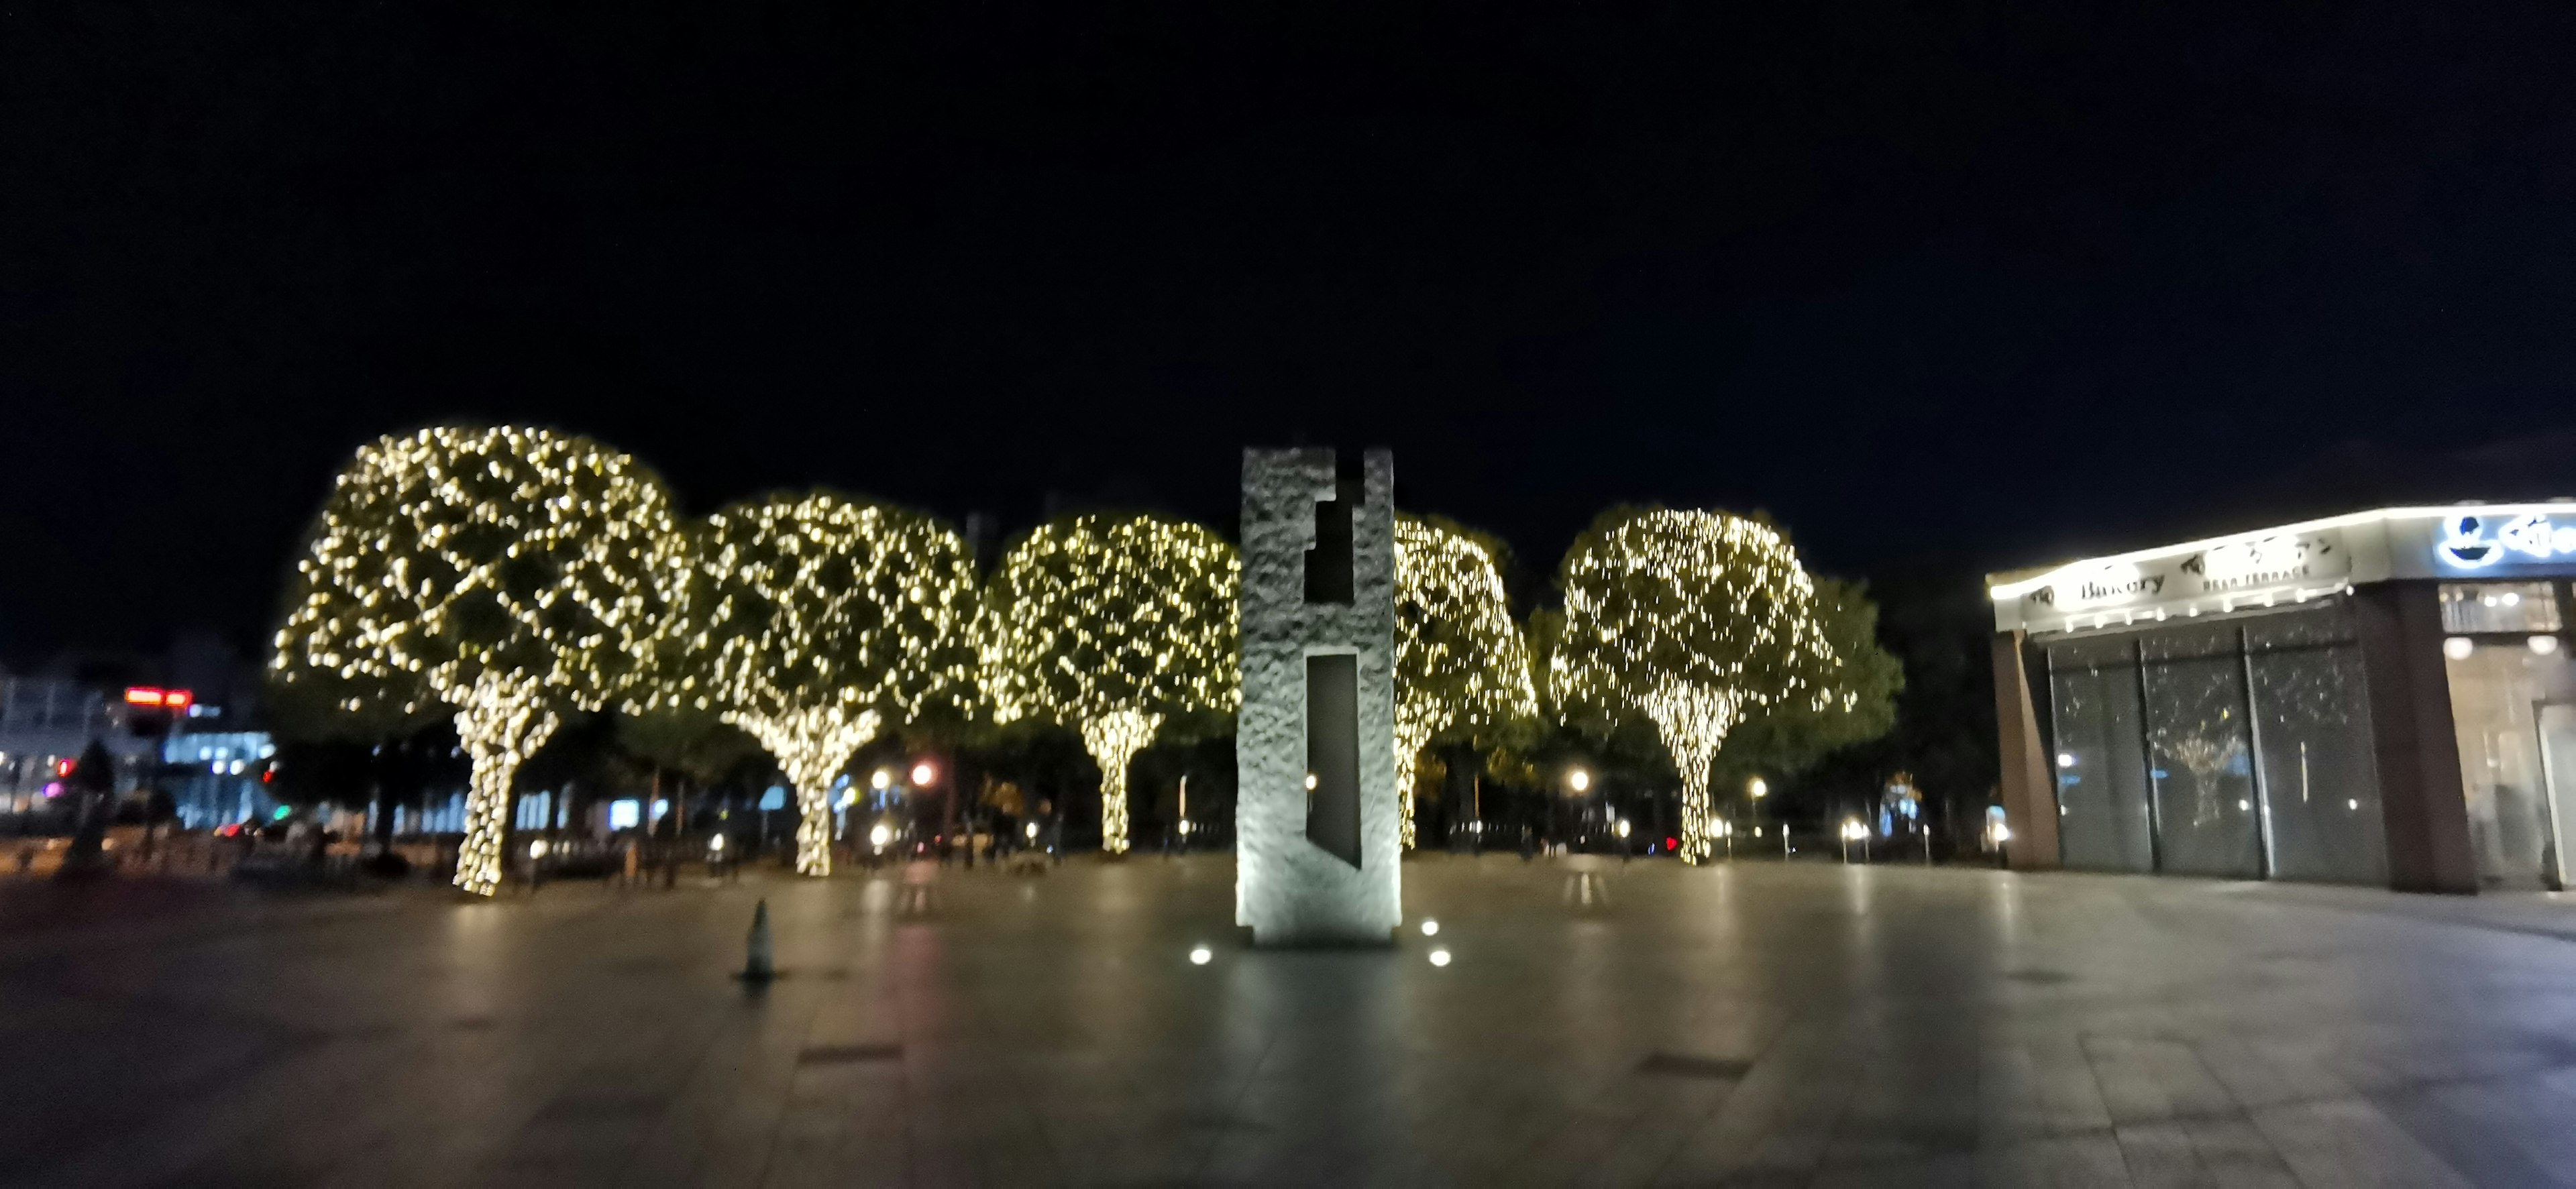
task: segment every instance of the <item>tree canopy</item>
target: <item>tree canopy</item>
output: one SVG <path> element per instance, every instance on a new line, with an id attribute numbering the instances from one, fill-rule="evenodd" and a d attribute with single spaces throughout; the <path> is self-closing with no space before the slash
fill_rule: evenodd
<path id="1" fill-rule="evenodd" d="M 1549 678 L 1556 699 L 1568 715 L 1641 716 L 1653 722 L 1682 779 L 1683 856 L 1693 861 L 1705 856 L 1710 836 L 1708 766 L 1730 732 L 1756 709 L 1799 708 L 1818 714 L 1856 707 L 1858 695 L 1845 688 L 1844 663 L 1828 636 L 1815 588 L 1784 536 L 1759 521 L 1716 512 L 1624 508 L 1607 511 L 1574 543 L 1559 568 L 1566 616 L 1552 643 Z"/>
<path id="2" fill-rule="evenodd" d="M 1483 731 L 1536 716 L 1538 709 L 1527 647 L 1513 621 L 1493 552 L 1465 529 L 1442 520 L 1399 513 L 1395 527 L 1396 598 L 1395 745 L 1402 845 L 1414 845 L 1414 783 L 1420 752 L 1435 739 L 1452 730 Z"/>
<path id="3" fill-rule="evenodd" d="M 971 700 L 974 687 L 971 636 L 976 589 L 971 558 L 958 535 L 921 513 L 820 492 L 773 497 L 722 510 L 682 530 L 682 574 L 656 650 L 655 679 L 639 692 L 637 707 L 706 711 L 742 728 L 773 755 L 795 790 L 799 809 L 797 870 L 817 876 L 830 873 L 831 781 L 854 752 L 890 724 L 910 721 L 935 705 Z"/>
<path id="4" fill-rule="evenodd" d="M 1728 770 L 1794 773 L 1808 769 L 1831 753 L 1880 738 L 1894 726 L 1896 699 L 1907 683 L 1903 664 L 1878 643 L 1878 609 L 1862 584 L 1817 576 L 1814 608 L 1826 642 L 1841 663 L 1834 686 L 1839 695 L 1821 704 L 1792 698 L 1752 709 L 1728 737 L 1725 748 Z"/>
<path id="5" fill-rule="evenodd" d="M 1054 521 L 1028 534 L 1006 555 L 986 588 L 978 634 L 983 687 L 997 723 L 1039 718 L 1076 729 L 1101 770 L 1103 847 L 1114 854 L 1127 848 L 1125 789 L 1128 763 L 1170 716 L 1232 711 L 1239 702 L 1237 613 L 1240 562 L 1234 546 L 1194 523 L 1142 516 L 1081 516 Z"/>
<path id="6" fill-rule="evenodd" d="M 511 777 L 572 710 L 593 709 L 621 692 L 657 621 L 671 567 L 670 504 L 659 480 L 626 456 L 589 439 L 537 428 L 431 428 L 362 447 L 328 495 L 292 580 L 272 664 L 272 686 L 387 726 L 446 709 L 475 765 L 467 832 L 456 875 L 458 886 L 487 895 L 497 888 Z"/>

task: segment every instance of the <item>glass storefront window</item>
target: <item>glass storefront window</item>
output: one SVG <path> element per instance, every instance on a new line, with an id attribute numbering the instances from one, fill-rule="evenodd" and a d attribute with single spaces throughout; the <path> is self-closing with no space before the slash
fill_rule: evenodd
<path id="1" fill-rule="evenodd" d="M 2438 595 L 2444 631 L 2455 634 L 2556 632 L 2562 629 L 2562 618 L 2551 582 L 2495 582 L 2491 583 L 2445 583 L 2440 586 Z"/>
<path id="2" fill-rule="evenodd" d="M 2224 623 L 2153 631 L 2142 636 L 2143 671 L 2161 869 L 2169 872 L 2258 879 L 2265 870 L 2238 626 Z"/>
<path id="3" fill-rule="evenodd" d="M 2138 872 L 2155 870 L 2137 670 L 2132 643 L 2123 637 L 2058 643 L 2047 648 L 2055 753 L 2051 758 L 2060 815 L 2061 861 L 2070 868 Z"/>
<path id="4" fill-rule="evenodd" d="M 2446 666 L 2474 854 L 2481 882 L 2494 887 L 2529 888 L 2564 882 L 2567 876 L 2564 850 L 2576 809 L 2576 677 L 2564 652 L 2534 650 L 2526 642 L 2477 640 L 2467 648 L 2446 649 Z"/>
<path id="5" fill-rule="evenodd" d="M 2347 608 L 2336 602 L 2315 609 L 2249 618 L 2244 627 L 2256 725 L 2256 755 L 2266 804 L 2272 875 L 2277 878 L 2383 885 L 2387 882 L 2385 838 L 2365 675 L 2355 628 Z"/>

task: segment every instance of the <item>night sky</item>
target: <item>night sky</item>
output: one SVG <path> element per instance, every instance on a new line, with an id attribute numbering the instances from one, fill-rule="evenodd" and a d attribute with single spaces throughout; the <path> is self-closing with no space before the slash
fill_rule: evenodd
<path id="1" fill-rule="evenodd" d="M 434 420 L 539 421 L 608 439 L 660 469 L 693 512 L 766 489 L 824 484 L 1023 528 L 1060 499 L 1154 504 L 1228 526 L 1239 446 L 1292 441 L 1394 447 L 1403 502 L 1502 532 L 1537 577 L 1599 508 L 1620 499 L 1770 511 L 1818 568 L 1853 574 L 1924 556 L 1986 569 L 2153 541 L 2151 534 L 2372 499 L 2576 494 L 2576 8 L 2565 4 L 1566 4 L 872 4 L 17 4 L 0 15 L 0 656 L 26 664 L 63 647 L 142 650 L 191 625 L 258 641 L 307 517 L 355 444 Z"/>

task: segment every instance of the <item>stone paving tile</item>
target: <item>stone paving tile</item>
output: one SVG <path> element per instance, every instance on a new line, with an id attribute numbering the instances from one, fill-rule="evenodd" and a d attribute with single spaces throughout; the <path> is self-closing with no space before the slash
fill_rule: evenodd
<path id="1" fill-rule="evenodd" d="M 2015 1189 L 2050 1189 L 2131 1184 L 2125 1156 L 2117 1140 L 2110 1133 L 2035 1139 L 1977 1153 L 1975 1179 L 1977 1184 Z"/>
<path id="2" fill-rule="evenodd" d="M 1409 917 L 1437 916 L 1456 962 L 1435 969 L 1417 931 L 1384 952 L 1257 953 L 1231 927 L 1230 863 L 1216 858 L 1068 863 L 1042 879 L 916 867 L 813 884 L 779 879 L 645 894 L 569 885 L 488 905 L 402 892 L 363 905 L 231 895 L 166 916 L 166 895 L 121 907 L 110 884 L 41 929 L 42 910 L 0 904 L 0 1049 L 33 1074 L 0 1082 L 0 1183 L 42 1185 L 2169 1185 L 2576 1185 L 2576 924 L 2571 905 L 2530 897 L 2423 903 L 2393 894 L 2114 877 L 1768 864 L 1711 867 L 1428 857 L 1406 866 Z M 787 978 L 757 993 L 731 979 L 753 900 L 769 899 Z M 1197 942 L 1219 950 L 1204 968 L 1182 957 Z"/>
<path id="3" fill-rule="evenodd" d="M 2165 1122 L 2128 1125 L 2115 1130 L 2129 1183 L 2141 1189 L 2194 1189 L 2215 1184 L 2201 1157 L 2185 1123 Z"/>
<path id="4" fill-rule="evenodd" d="M 2304 1184 L 2312 1186 L 2464 1186 L 2470 1183 L 2365 1099 L 2342 1099 L 2264 1109 L 2252 1114 L 2253 1123 L 2283 1161 Z"/>
<path id="5" fill-rule="evenodd" d="M 2190 1120 L 2180 1125 L 2189 1138 L 2209 1184 L 2224 1189 L 2280 1189 L 2300 1183 L 2251 1121 L 2236 1118 L 2217 1120 Z"/>

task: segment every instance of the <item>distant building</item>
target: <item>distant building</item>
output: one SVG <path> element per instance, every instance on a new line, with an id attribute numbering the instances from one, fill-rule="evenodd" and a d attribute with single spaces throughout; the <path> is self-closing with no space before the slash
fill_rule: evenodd
<path id="1" fill-rule="evenodd" d="M 180 825 L 187 829 L 206 829 L 267 815 L 277 803 L 267 793 L 265 761 L 275 754 L 275 745 L 267 732 L 247 731 L 188 732 L 183 730 L 163 740 L 161 786 L 172 796 Z"/>
<path id="2" fill-rule="evenodd" d="M 130 789 L 146 776 L 152 754 L 151 742 L 128 734 L 117 703 L 98 690 L 64 678 L 0 677 L 0 812 L 20 814 L 40 811 L 49 799 L 60 794 L 62 778 L 92 740 L 103 742 L 117 761 L 119 790 Z"/>

